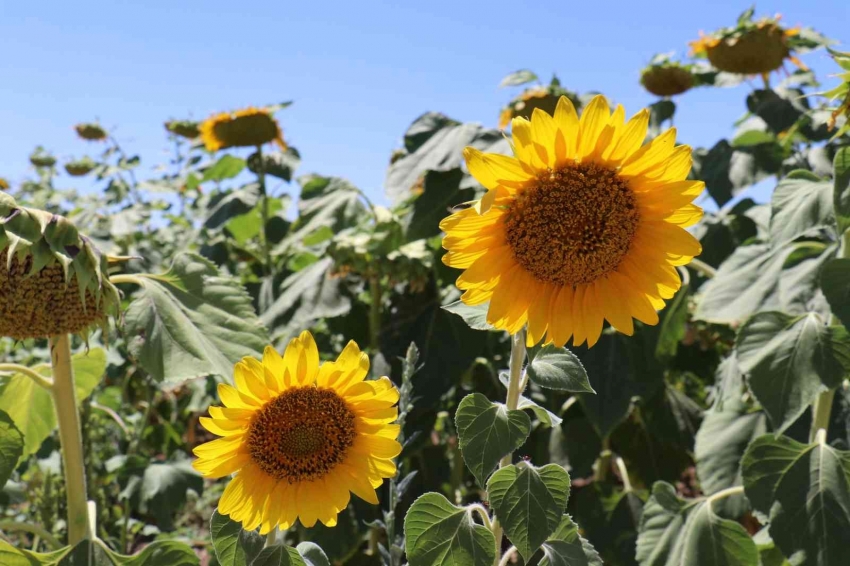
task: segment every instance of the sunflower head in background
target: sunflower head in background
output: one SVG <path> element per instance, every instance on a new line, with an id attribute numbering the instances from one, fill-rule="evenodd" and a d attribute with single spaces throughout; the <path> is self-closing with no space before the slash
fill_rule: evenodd
<path id="1" fill-rule="evenodd" d="M 681 94 L 691 89 L 695 84 L 695 79 L 690 66 L 674 61 L 667 55 L 656 55 L 647 67 L 642 70 L 640 82 L 647 91 L 657 96 L 664 97 L 669 97 Z"/>
<path id="2" fill-rule="evenodd" d="M 498 128 L 503 130 L 510 126 L 512 119 L 517 117 L 530 118 L 535 109 L 539 109 L 552 115 L 560 98 L 565 95 L 576 107 L 580 108 L 581 104 L 577 94 L 562 87 L 558 78 L 554 76 L 549 85 L 538 85 L 527 88 L 519 95 L 508 103 L 500 112 Z"/>
<path id="3" fill-rule="evenodd" d="M 693 57 L 706 57 L 717 70 L 736 74 L 765 76 L 782 67 L 785 60 L 790 61 L 802 69 L 807 69 L 796 55 L 802 52 L 827 45 L 830 41 L 811 30 L 798 27 L 786 28 L 780 25 L 780 16 L 767 17 L 757 20 L 752 19 L 755 11 L 751 8 L 742 14 L 734 27 L 721 28 L 710 34 L 700 33 L 700 38 L 690 43 Z"/>
<path id="4" fill-rule="evenodd" d="M 63 334 L 74 333 L 86 337 L 92 328 L 105 325 L 108 315 L 117 309 L 119 302 L 118 292 L 108 279 L 107 259 L 67 218 L 44 211 L 20 206 L 10 195 L 0 192 L 0 335 L 20 340 L 31 338 L 47 338 Z"/>
<path id="5" fill-rule="evenodd" d="M 82 158 L 70 161 L 65 164 L 65 169 L 68 174 L 75 177 L 79 177 L 87 175 L 97 167 L 97 163 L 89 157 L 84 157 Z"/>
<path id="6" fill-rule="evenodd" d="M 99 123 L 81 123 L 74 126 L 75 131 L 81 139 L 89 141 L 105 141 L 108 137 L 108 133 Z"/>
<path id="7" fill-rule="evenodd" d="M 221 478 L 235 473 L 220 499 L 218 510 L 251 531 L 258 527 L 264 535 L 276 526 L 286 530 L 298 520 L 306 527 L 313 527 L 318 520 L 327 526 L 336 526 L 338 514 L 348 506 L 351 492 L 370 503 L 377 504 L 376 488 L 396 473 L 394 459 L 402 450 L 397 440 L 400 426 L 392 423 L 397 419 L 399 392 L 387 377 L 372 381 L 365 380 L 369 370 L 369 359 L 352 340 L 335 361 L 320 364 L 318 351 L 312 335 L 306 331 L 290 342 L 282 356 L 271 346 L 266 348 L 262 362 L 246 356 L 235 368 L 235 386 L 219 384 L 219 393 L 223 407 L 209 407 L 210 417 L 200 419 L 204 427 L 221 438 L 196 447 L 194 468 L 207 478 Z"/>
<path id="8" fill-rule="evenodd" d="M 43 147 L 39 146 L 30 154 L 29 159 L 30 163 L 35 167 L 40 168 L 46 168 L 55 166 L 57 162 L 56 158 L 48 152 Z"/>
<path id="9" fill-rule="evenodd" d="M 514 335 L 527 323 L 527 344 L 550 343 L 561 347 L 572 337 L 574 345 L 597 343 L 605 320 L 622 333 L 633 334 L 633 318 L 651 325 L 659 321 L 657 312 L 682 284 L 676 266 L 684 265 L 701 252 L 701 245 L 685 228 L 699 221 L 703 210 L 691 203 L 704 189 L 704 182 L 686 180 L 692 164 L 690 146 L 675 146 L 675 129 L 670 129 L 644 145 L 650 113 L 644 109 L 627 121 L 621 105 L 612 114 L 604 97 L 596 96 L 583 111 L 580 119 L 570 99 L 562 96 L 553 115 L 535 109 L 530 120 L 521 117 L 512 119 L 513 156 L 486 154 L 468 146 L 464 153 L 470 173 L 488 190 L 476 205 L 446 217 L 440 225 L 444 233 L 445 265 L 465 270 L 457 280 L 464 304 L 477 305 L 489 301 L 487 322 Z"/>
<path id="10" fill-rule="evenodd" d="M 282 136 L 282 131 L 277 121 L 273 116 L 274 110 L 270 108 L 258 108 L 250 107 L 238 111 L 220 113 L 212 116 L 200 124 L 200 134 L 207 150 L 212 152 L 233 147 L 257 147 L 273 141 L 284 151 L 287 147 Z"/>
<path id="11" fill-rule="evenodd" d="M 197 138 L 201 135 L 199 122 L 188 120 L 170 120 L 170 121 L 163 123 L 167 131 L 177 136 L 192 140 Z"/>

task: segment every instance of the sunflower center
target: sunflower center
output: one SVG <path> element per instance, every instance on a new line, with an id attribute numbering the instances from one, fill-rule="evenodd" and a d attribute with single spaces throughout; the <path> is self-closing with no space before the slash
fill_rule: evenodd
<path id="1" fill-rule="evenodd" d="M 279 480 L 286 480 L 291 482 L 316 480 L 325 475 L 343 460 L 355 437 L 354 414 L 343 399 L 333 390 L 309 386 L 290 389 L 269 402 L 257 413 L 249 429 L 247 442 L 251 458 L 265 473 Z"/>
<path id="2" fill-rule="evenodd" d="M 567 285 L 587 284 L 616 269 L 628 251 L 639 223 L 639 214 L 635 196 L 625 180 L 621 179 L 614 170 L 588 163 L 568 166 L 539 176 L 536 184 L 519 194 L 506 217 L 507 240 L 518 263 L 539 281 Z"/>

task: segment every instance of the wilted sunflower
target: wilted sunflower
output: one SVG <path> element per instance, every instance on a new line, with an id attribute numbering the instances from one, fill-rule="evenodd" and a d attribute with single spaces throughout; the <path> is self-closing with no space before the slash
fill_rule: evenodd
<path id="1" fill-rule="evenodd" d="M 70 333 L 77 333 L 85 336 L 91 328 L 104 325 L 108 314 L 116 309 L 119 302 L 117 290 L 110 282 L 107 273 L 107 260 L 86 237 L 82 236 L 68 219 L 45 211 L 19 206 L 11 196 L 0 192 L 0 335 L 20 340 L 30 338 L 45 338 Z"/>
<path id="2" fill-rule="evenodd" d="M 700 38 L 690 43 L 693 56 L 706 56 L 713 66 L 722 71 L 739 74 L 752 75 L 766 75 L 780 68 L 786 59 L 803 69 L 807 68 L 793 53 L 794 49 L 800 47 L 815 47 L 820 45 L 809 39 L 794 41 L 800 32 L 800 28 L 787 29 L 779 25 L 780 16 L 762 18 L 759 22 L 752 19 L 753 13 L 752 8 L 740 16 L 735 27 L 723 28 L 709 35 L 700 34 Z"/>
<path id="3" fill-rule="evenodd" d="M 665 97 L 674 96 L 686 92 L 694 86 L 695 80 L 690 68 L 672 60 L 667 55 L 660 55 L 655 57 L 649 65 L 642 70 L 640 82 L 647 91 L 658 96 Z"/>
<path id="4" fill-rule="evenodd" d="M 548 86 L 536 86 L 528 88 L 503 108 L 500 114 L 498 127 L 503 130 L 510 125 L 512 119 L 517 117 L 530 118 L 534 110 L 538 108 L 550 114 L 553 113 L 560 97 L 567 96 L 575 106 L 580 106 L 579 98 L 576 94 L 560 86 L 560 82 L 556 76 Z"/>
<path id="5" fill-rule="evenodd" d="M 572 336 L 575 346 L 587 341 L 590 347 L 598 340 L 605 318 L 621 333 L 633 333 L 632 317 L 650 325 L 659 322 L 657 313 L 681 286 L 675 266 L 685 264 L 701 252 L 700 243 L 684 229 L 700 220 L 703 211 L 690 202 L 703 191 L 704 182 L 685 180 L 691 166 L 691 148 L 674 145 L 676 131 L 672 128 L 643 146 L 650 114 L 644 109 L 627 122 L 621 105 L 611 115 L 605 98 L 597 95 L 579 117 L 568 98 L 561 97 L 553 116 L 536 109 L 531 120 L 516 117 L 512 123 L 514 157 L 483 153 L 469 146 L 463 151 L 470 172 L 489 190 L 475 206 L 450 215 L 439 224 L 445 233 L 443 263 L 466 271 L 456 280 L 465 304 L 475 305 L 490 301 L 487 318 L 490 325 L 515 333 L 528 323 L 528 345 L 542 341 L 562 347 Z"/>
<path id="6" fill-rule="evenodd" d="M 56 163 L 56 159 L 42 147 L 38 146 L 31 154 L 29 158 L 32 165 L 36 167 L 53 167 Z"/>
<path id="7" fill-rule="evenodd" d="M 398 391 L 387 377 L 372 381 L 364 381 L 369 369 L 369 359 L 352 340 L 335 361 L 320 364 L 318 350 L 311 334 L 306 331 L 289 343 L 282 358 L 270 345 L 265 350 L 262 363 L 248 356 L 235 366 L 235 387 L 221 383 L 218 390 L 224 407 L 209 407 L 211 418 L 202 418 L 201 423 L 208 430 L 223 437 L 195 448 L 195 469 L 208 478 L 219 478 L 236 472 L 219 501 L 219 512 L 243 524 L 244 530 L 259 528 L 262 535 L 278 525 L 285 530 L 299 519 L 305 527 L 312 527 L 317 520 L 328 526 L 335 526 L 339 512 L 345 509 L 352 493 L 373 504 L 378 503 L 375 489 L 387 478 L 395 476 L 396 467 L 392 459 L 400 453 L 399 426 L 391 423 L 397 418 Z"/>
<path id="8" fill-rule="evenodd" d="M 230 113 L 218 113 L 200 124 L 200 134 L 207 150 L 212 151 L 234 147 L 256 147 L 272 141 L 276 142 L 281 149 L 286 149 L 279 124 L 269 110 L 251 107 Z"/>
<path id="9" fill-rule="evenodd" d="M 108 132 L 103 127 L 96 123 L 81 123 L 74 126 L 75 129 L 79 137 L 85 140 L 92 141 L 105 141 L 108 137 Z"/>
<path id="10" fill-rule="evenodd" d="M 170 132 L 178 136 L 188 139 L 194 139 L 200 136 L 200 124 L 197 122 L 189 120 L 170 120 L 164 124 L 165 128 Z"/>
<path id="11" fill-rule="evenodd" d="M 85 157 L 80 159 L 75 160 L 65 163 L 65 171 L 70 175 L 76 177 L 84 176 L 94 170 L 97 165 L 98 164 L 89 157 Z"/>

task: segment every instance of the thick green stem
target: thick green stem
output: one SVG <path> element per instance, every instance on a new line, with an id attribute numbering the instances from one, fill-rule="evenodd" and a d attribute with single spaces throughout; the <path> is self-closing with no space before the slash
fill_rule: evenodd
<path id="1" fill-rule="evenodd" d="M 717 269 L 706 263 L 696 258 L 694 258 L 689 262 L 688 266 L 693 268 L 697 271 L 701 273 L 704 277 L 713 278 L 717 273 Z"/>
<path id="2" fill-rule="evenodd" d="M 49 390 L 53 387 L 53 382 L 50 378 L 42 376 L 30 368 L 22 365 L 8 363 L 10 364 L 0 364 L 0 372 L 10 372 L 16 374 L 21 374 L 26 376 L 33 380 L 36 384 L 45 389 Z"/>
<path id="3" fill-rule="evenodd" d="M 74 376 L 71 358 L 69 335 L 65 334 L 50 339 L 50 347 L 53 375 L 52 395 L 58 423 L 67 498 L 68 524 L 68 543 L 73 546 L 85 539 L 93 538 L 89 523 L 88 514 L 84 458 L 80 423 L 75 390 Z"/>
<path id="4" fill-rule="evenodd" d="M 511 353 L 509 371 L 509 380 L 506 404 L 508 411 L 517 409 L 522 389 L 522 371 L 526 356 L 526 333 L 524 329 L 512 336 Z M 493 566 L 498 566 L 501 561 L 501 555 L 503 529 L 496 518 L 492 522 L 492 531 L 494 535 L 496 548 L 496 556 Z M 512 452 L 501 458 L 499 467 L 511 466 L 512 461 Z"/>
<path id="5" fill-rule="evenodd" d="M 261 225 L 260 230 L 261 244 L 263 248 L 263 253 L 266 274 L 272 274 L 271 248 L 267 232 L 267 225 L 269 218 L 269 202 L 266 189 L 265 174 L 265 165 L 262 150 L 262 146 L 257 146 L 257 164 L 258 162 L 257 176 L 261 194 Z"/>
<path id="6" fill-rule="evenodd" d="M 274 526 L 266 536 L 266 540 L 265 545 L 267 547 L 272 546 L 276 543 L 278 528 Z"/>
<path id="7" fill-rule="evenodd" d="M 370 347 L 375 354 L 380 351 L 381 319 L 382 293 L 380 278 L 378 274 L 374 274 L 369 276 L 369 289 L 371 297 L 369 322 L 370 342 Z"/>

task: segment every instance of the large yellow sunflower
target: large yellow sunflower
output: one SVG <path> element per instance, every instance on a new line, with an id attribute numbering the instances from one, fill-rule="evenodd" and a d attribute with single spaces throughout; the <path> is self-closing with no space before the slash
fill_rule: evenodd
<path id="1" fill-rule="evenodd" d="M 286 150 L 287 146 L 283 139 L 281 129 L 277 121 L 269 110 L 251 107 L 233 112 L 224 112 L 212 116 L 200 124 L 199 128 L 202 141 L 208 151 L 216 151 L 233 147 L 253 147 L 262 145 L 269 142 L 275 142 L 281 149 Z"/>
<path id="2" fill-rule="evenodd" d="M 308 528 L 318 520 L 327 526 L 335 526 L 338 514 L 349 504 L 350 492 L 373 504 L 378 504 L 375 488 L 397 472 L 393 459 L 402 451 L 397 439 L 400 425 L 391 424 L 397 417 L 398 391 L 387 377 L 372 381 L 364 381 L 369 369 L 369 359 L 352 340 L 335 361 L 320 364 L 318 350 L 311 334 L 306 331 L 290 342 L 282 358 L 271 346 L 266 348 L 262 362 L 246 357 L 235 366 L 235 387 L 220 383 L 218 390 L 224 407 L 209 407 L 210 418 L 202 418 L 201 423 L 208 431 L 223 437 L 195 448 L 194 468 L 207 478 L 218 478 L 235 473 L 220 499 L 218 510 L 250 530 L 259 527 L 262 535 L 278 525 L 288 529 L 298 519 Z"/>
<path id="3" fill-rule="evenodd" d="M 453 214 L 442 221 L 445 264 L 465 270 L 456 281 L 465 304 L 475 305 L 490 301 L 487 318 L 490 325 L 515 333 L 528 324 L 527 343 L 531 346 L 543 340 L 561 347 L 572 337 L 574 345 L 597 343 L 605 319 L 620 332 L 632 334 L 634 318 L 651 325 L 658 322 L 657 312 L 682 284 L 674 266 L 686 264 L 702 250 L 699 242 L 684 229 L 700 220 L 703 211 L 690 202 L 704 190 L 704 182 L 685 180 L 691 167 L 691 148 L 675 145 L 675 129 L 670 129 L 643 146 L 650 114 L 644 109 L 626 122 L 622 105 L 611 114 L 604 96 L 596 96 L 579 117 L 568 98 L 561 97 L 553 116 L 536 109 L 530 120 L 515 117 L 512 122 L 513 157 L 483 153 L 469 146 L 464 152 L 468 169 L 489 190 L 475 206 Z"/>

